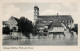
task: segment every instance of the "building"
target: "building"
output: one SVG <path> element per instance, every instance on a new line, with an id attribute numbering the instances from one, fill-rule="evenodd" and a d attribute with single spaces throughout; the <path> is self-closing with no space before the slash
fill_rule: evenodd
<path id="1" fill-rule="evenodd" d="M 21 39 L 23 36 L 21 32 L 10 32 L 12 33 L 11 36 L 12 39 Z"/>
<path id="2" fill-rule="evenodd" d="M 49 27 L 50 27 L 48 31 L 49 32 L 51 33 L 56 32 L 64 32 L 65 28 L 64 27 L 61 23 L 57 22 L 52 22 L 54 23 L 51 23 Z"/>
<path id="3" fill-rule="evenodd" d="M 59 28 L 63 29 L 67 29 L 68 28 L 72 26 L 70 25 L 72 25 L 74 21 L 72 17 L 70 16 L 72 15 L 59 15 L 57 12 L 57 15 L 41 15 L 43 16 L 39 15 L 39 10 L 38 6 L 34 6 L 34 25 L 38 25 L 40 26 L 37 26 L 38 28 L 42 26 L 43 28 L 47 27 L 48 29 L 52 28 L 48 26 L 52 24 L 52 27 L 56 27 L 54 29 L 58 28 L 57 31 Z M 59 24 L 56 24 L 57 23 Z M 40 24 L 41 24 L 42 25 L 40 25 Z M 54 26 L 55 25 L 57 26 Z M 63 27 L 64 27 L 65 28 L 63 28 Z"/>
<path id="4" fill-rule="evenodd" d="M 18 31 L 18 19 L 12 16 L 11 16 L 8 21 L 3 21 L 3 27 L 9 26 L 8 27 L 11 29 L 9 30 Z"/>

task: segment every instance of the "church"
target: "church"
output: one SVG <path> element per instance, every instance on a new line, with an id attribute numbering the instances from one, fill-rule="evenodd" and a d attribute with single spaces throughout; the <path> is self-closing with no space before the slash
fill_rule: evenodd
<path id="1" fill-rule="evenodd" d="M 50 30 L 57 31 L 61 31 L 62 30 L 63 31 L 65 29 L 71 28 L 74 22 L 74 21 L 71 15 L 59 15 L 58 13 L 55 15 L 42 15 L 44 16 L 39 15 L 39 7 L 38 6 L 34 6 L 34 24 L 37 28 L 41 29 L 48 28 L 48 30 L 52 31 Z"/>

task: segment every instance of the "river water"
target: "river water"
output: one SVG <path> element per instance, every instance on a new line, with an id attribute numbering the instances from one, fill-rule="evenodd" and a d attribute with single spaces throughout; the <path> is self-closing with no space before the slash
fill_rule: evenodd
<path id="1" fill-rule="evenodd" d="M 68 36 L 64 37 L 62 36 L 60 37 L 58 36 L 55 38 L 54 39 L 52 35 L 47 36 L 38 38 L 37 39 L 38 36 L 33 37 L 35 38 L 27 39 L 28 38 L 23 39 L 13 40 L 11 39 L 7 40 L 3 40 L 3 45 L 24 45 L 24 46 L 29 45 L 33 45 L 37 46 L 35 45 L 44 46 L 42 45 L 54 46 L 54 45 L 57 46 L 62 46 L 66 45 L 64 46 L 74 45 L 78 45 L 78 36 L 76 35 L 73 37 Z"/>

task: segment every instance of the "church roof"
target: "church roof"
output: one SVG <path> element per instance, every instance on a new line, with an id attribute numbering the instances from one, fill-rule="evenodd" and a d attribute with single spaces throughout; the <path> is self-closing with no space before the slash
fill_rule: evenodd
<path id="1" fill-rule="evenodd" d="M 72 15 L 44 15 L 42 16 L 38 16 L 38 18 L 41 18 L 43 20 L 50 20 L 57 21 L 55 20 L 64 21 L 73 21 L 72 17 L 70 16 Z"/>
<path id="2" fill-rule="evenodd" d="M 61 15 L 57 18 L 60 20 L 67 21 L 73 21 L 73 17 L 72 19 L 71 15 Z"/>
<path id="3" fill-rule="evenodd" d="M 58 17 L 54 16 L 38 16 L 38 18 L 41 18 L 43 20 L 58 20 L 56 18 Z"/>

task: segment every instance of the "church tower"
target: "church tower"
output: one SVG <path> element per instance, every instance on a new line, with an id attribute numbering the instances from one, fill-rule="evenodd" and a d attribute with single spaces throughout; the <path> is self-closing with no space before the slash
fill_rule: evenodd
<path id="1" fill-rule="evenodd" d="M 37 18 L 39 15 L 39 10 L 38 6 L 34 6 L 34 26 L 36 24 Z"/>

